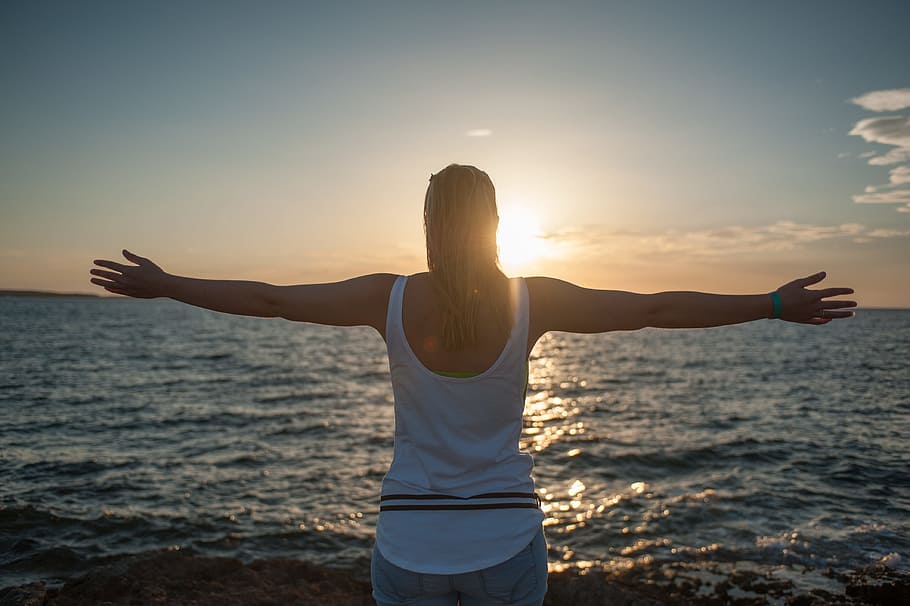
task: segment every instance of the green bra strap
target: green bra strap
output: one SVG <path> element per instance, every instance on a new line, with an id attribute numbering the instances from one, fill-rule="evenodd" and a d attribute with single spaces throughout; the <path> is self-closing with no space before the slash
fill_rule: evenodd
<path id="1" fill-rule="evenodd" d="M 454 378 L 468 378 L 476 376 L 481 373 L 453 372 L 435 370 L 434 373 L 444 376 Z M 528 362 L 524 369 L 525 395 L 526 396 L 528 386 L 529 374 L 529 367 L 530 363 Z"/>

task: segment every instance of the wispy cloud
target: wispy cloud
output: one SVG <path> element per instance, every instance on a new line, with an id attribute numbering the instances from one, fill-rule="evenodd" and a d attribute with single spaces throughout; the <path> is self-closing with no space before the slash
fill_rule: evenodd
<path id="1" fill-rule="evenodd" d="M 899 115 L 866 118 L 859 121 L 854 125 L 849 134 L 862 137 L 867 142 L 891 146 L 885 153 L 865 152 L 857 157 L 867 158 L 870 165 L 885 166 L 910 162 L 910 116 Z M 910 189 L 900 188 L 910 183 L 910 166 L 896 166 L 889 171 L 889 182 L 883 185 L 867 186 L 864 194 L 852 196 L 855 203 L 870 203 L 903 204 L 898 210 L 902 212 L 910 212 Z M 896 111 L 910 108 L 910 88 L 902 88 L 867 92 L 849 101 L 871 111 Z"/>
<path id="2" fill-rule="evenodd" d="M 887 111 L 895 111 L 910 107 L 910 88 L 901 88 L 888 90 L 872 91 L 850 100 L 853 103 L 869 110 L 878 112 Z"/>
<path id="3" fill-rule="evenodd" d="M 910 236 L 910 230 L 881 229 L 877 229 L 869 232 L 866 235 L 870 237 L 877 238 L 905 237 Z"/>
<path id="4" fill-rule="evenodd" d="M 890 183 L 896 185 L 910 183 L 910 166 L 898 166 L 890 171 L 889 176 Z"/>
<path id="5" fill-rule="evenodd" d="M 492 135 L 492 130 L 483 128 L 475 129 L 466 131 L 465 135 L 469 137 L 487 137 Z"/>
<path id="6" fill-rule="evenodd" d="M 857 203 L 867 203 L 876 204 L 880 203 L 891 204 L 906 204 L 910 205 L 910 189 L 895 189 L 888 191 L 877 191 L 853 196 L 853 201 Z"/>
<path id="7" fill-rule="evenodd" d="M 880 156 L 871 157 L 868 163 L 871 165 L 883 166 L 898 163 L 910 161 L 910 149 L 904 148 L 895 148 Z"/>
<path id="8" fill-rule="evenodd" d="M 865 119 L 858 121 L 849 134 L 859 136 L 868 142 L 879 143 L 898 147 L 907 151 L 910 147 L 910 117 L 900 116 L 885 116 Z"/>
<path id="9" fill-rule="evenodd" d="M 790 221 L 780 221 L 769 225 L 749 226 L 731 226 L 691 231 L 669 230 L 658 232 L 641 232 L 625 230 L 611 230 L 598 226 L 586 226 L 567 228 L 545 235 L 556 250 L 573 255 L 611 255 L 615 257 L 638 259 L 651 259 L 662 256 L 719 257 L 732 254 L 795 250 L 819 241 L 843 239 L 861 244 L 876 239 L 895 237 L 910 237 L 910 230 L 873 230 L 863 224 L 847 223 L 836 225 L 819 225 L 798 223 Z"/>

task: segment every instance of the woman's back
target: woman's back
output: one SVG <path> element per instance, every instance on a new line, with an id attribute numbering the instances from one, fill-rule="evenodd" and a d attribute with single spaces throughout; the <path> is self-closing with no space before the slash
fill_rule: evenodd
<path id="1" fill-rule="evenodd" d="M 444 310 L 430 280 L 429 271 L 408 276 L 403 295 L 402 319 L 408 344 L 422 365 L 435 372 L 481 374 L 491 367 L 500 356 L 510 335 L 511 325 L 504 327 L 497 320 L 491 307 L 484 304 L 484 297 L 479 298 L 481 303 L 475 323 L 477 343 L 449 352 L 444 346 L 443 330 Z M 509 319 L 515 316 L 515 301 L 509 296 Z M 501 289 L 508 289 L 508 281 L 503 279 Z"/>

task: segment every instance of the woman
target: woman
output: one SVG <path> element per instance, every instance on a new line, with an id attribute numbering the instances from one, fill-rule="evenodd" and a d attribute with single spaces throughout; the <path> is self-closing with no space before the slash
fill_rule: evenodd
<path id="1" fill-rule="evenodd" d="M 168 274 L 148 259 L 123 251 L 131 265 L 96 259 L 91 281 L 110 292 L 135 297 L 165 297 L 221 312 L 341 326 L 365 325 L 375 328 L 387 343 L 394 396 L 396 424 L 393 461 L 383 481 L 372 568 L 373 594 L 379 605 L 432 605 L 541 604 L 547 587 L 547 550 L 542 525 L 543 516 L 533 487 L 531 456 L 519 450 L 529 354 L 538 339 L 548 331 L 592 333 L 648 327 L 685 328 L 717 326 L 770 318 L 817 325 L 851 316 L 855 302 L 828 299 L 853 292 L 850 288 L 805 289 L 825 278 L 823 273 L 789 282 L 770 294 L 725 295 L 690 292 L 634 293 L 583 288 L 554 278 L 507 278 L 499 268 L 496 241 L 498 218 L 494 187 L 487 174 L 474 167 L 454 164 L 431 176 L 425 199 L 424 220 L 429 271 L 408 276 L 373 274 L 331 284 L 277 286 L 256 282 L 195 279 Z"/>

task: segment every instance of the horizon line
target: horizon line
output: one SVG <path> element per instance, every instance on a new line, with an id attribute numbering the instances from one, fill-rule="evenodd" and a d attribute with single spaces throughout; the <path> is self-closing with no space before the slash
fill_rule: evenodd
<path id="1" fill-rule="evenodd" d="M 100 299 L 136 299 L 125 295 L 109 294 L 99 294 L 87 292 L 66 292 L 47 290 L 21 289 L 0 289 L 0 297 L 26 297 L 30 296 L 39 297 L 90 297 Z M 867 310 L 894 311 L 910 311 L 910 306 L 901 307 L 899 306 L 864 306 L 853 308 L 853 311 Z M 170 297 L 156 297 L 163 299 L 167 299 Z"/>

